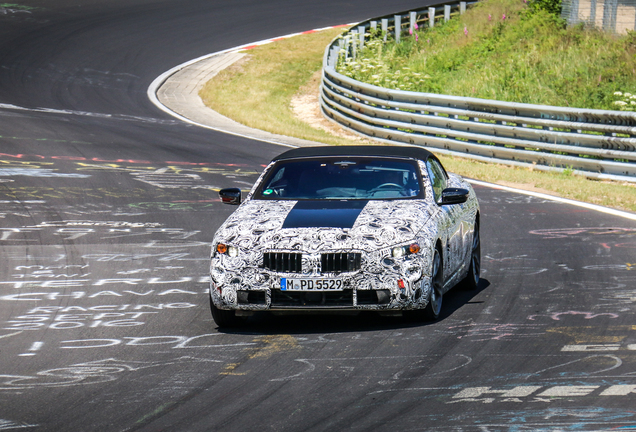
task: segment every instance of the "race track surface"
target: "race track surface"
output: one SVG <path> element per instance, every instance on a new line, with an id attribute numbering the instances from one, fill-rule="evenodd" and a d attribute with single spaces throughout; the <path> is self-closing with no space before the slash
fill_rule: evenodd
<path id="1" fill-rule="evenodd" d="M 619 430 L 636 429 L 636 224 L 632 221 L 538 198 L 476 185 L 482 211 L 483 280 L 477 292 L 454 290 L 446 295 L 441 320 L 431 324 L 415 324 L 374 315 L 278 317 L 256 315 L 239 331 L 219 331 L 210 316 L 208 298 L 209 244 L 217 227 L 234 208 L 221 205 L 213 189 L 232 186 L 248 188 L 268 161 L 285 148 L 191 126 L 170 117 L 151 104 L 145 94 L 150 83 L 164 71 L 193 58 L 249 42 L 422 6 L 421 1 L 277 1 L 29 0 L 16 5 L 0 4 L 0 383 L 0 430 L 55 431 L 319 431 L 354 430 L 395 431 Z"/>

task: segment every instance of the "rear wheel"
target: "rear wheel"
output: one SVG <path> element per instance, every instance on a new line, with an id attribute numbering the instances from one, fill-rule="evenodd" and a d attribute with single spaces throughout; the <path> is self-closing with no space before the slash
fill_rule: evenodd
<path id="1" fill-rule="evenodd" d="M 480 277 L 481 254 L 480 251 L 480 238 L 479 221 L 475 220 L 473 239 L 471 250 L 469 272 L 462 282 L 465 289 L 473 290 L 477 288 L 479 283 Z"/>
<path id="2" fill-rule="evenodd" d="M 236 316 L 235 311 L 231 310 L 225 310 L 217 308 L 213 303 L 210 297 L 210 305 L 212 316 L 215 322 L 219 328 L 230 327 L 237 327 L 241 325 L 244 319 Z"/>

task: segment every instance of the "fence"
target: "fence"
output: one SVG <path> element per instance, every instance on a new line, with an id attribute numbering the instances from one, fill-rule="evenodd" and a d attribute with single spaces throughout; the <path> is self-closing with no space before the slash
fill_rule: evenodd
<path id="1" fill-rule="evenodd" d="M 411 11 L 366 21 L 352 27 L 344 37 L 334 40 L 325 50 L 321 91 L 321 105 L 323 112 L 328 118 L 353 131 L 380 141 L 432 147 L 438 153 L 454 154 L 473 159 L 510 165 L 531 166 L 538 170 L 553 171 L 566 170 L 592 178 L 636 182 L 636 112 L 626 112 L 556 107 L 386 89 L 354 80 L 337 72 L 336 67 L 340 52 L 344 50 L 346 56 L 356 56 L 357 51 L 363 47 L 365 34 L 380 24 L 384 34 L 392 33 L 398 41 L 404 31 L 415 24 L 432 26 L 440 19 L 448 20 L 453 14 L 464 12 L 467 2 L 455 2 L 435 5 L 422 10 Z"/>
<path id="2" fill-rule="evenodd" d="M 581 23 L 613 33 L 624 34 L 628 31 L 636 30 L 636 0 L 562 0 L 562 18 L 566 20 L 571 25 Z"/>

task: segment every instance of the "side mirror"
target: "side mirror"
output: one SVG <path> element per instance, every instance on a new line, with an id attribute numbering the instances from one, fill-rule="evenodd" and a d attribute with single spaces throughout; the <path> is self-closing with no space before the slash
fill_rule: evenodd
<path id="1" fill-rule="evenodd" d="M 442 191 L 441 201 L 440 205 L 449 205 L 465 203 L 468 199 L 469 195 L 469 191 L 467 189 L 459 188 L 447 188 Z"/>
<path id="2" fill-rule="evenodd" d="M 219 195 L 221 200 L 224 204 L 235 205 L 239 205 L 241 202 L 241 190 L 238 188 L 224 188 L 219 191 Z"/>

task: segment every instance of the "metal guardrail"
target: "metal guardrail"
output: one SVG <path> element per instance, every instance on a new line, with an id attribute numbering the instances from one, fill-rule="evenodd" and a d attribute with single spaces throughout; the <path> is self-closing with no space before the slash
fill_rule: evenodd
<path id="1" fill-rule="evenodd" d="M 510 165 L 526 166 L 545 171 L 569 171 L 591 178 L 636 182 L 636 112 L 582 109 L 504 102 L 493 100 L 386 89 L 354 80 L 337 72 L 336 67 L 341 50 L 354 57 L 364 44 L 364 35 L 381 22 L 383 35 L 393 31 L 396 40 L 415 23 L 433 26 L 437 19 L 448 20 L 452 14 L 463 13 L 467 2 L 438 3 L 423 10 L 411 11 L 365 21 L 352 27 L 343 38 L 337 38 L 326 48 L 323 60 L 323 75 L 321 89 L 321 107 L 326 117 L 355 132 L 379 141 L 431 147 L 438 153 L 452 154 L 473 159 Z"/>

